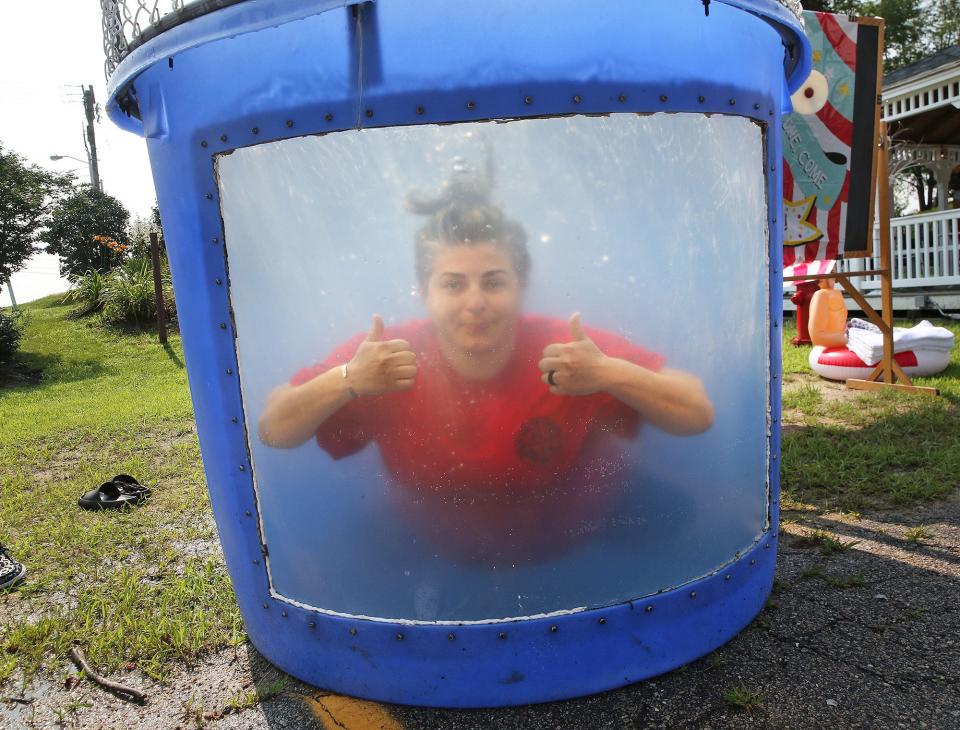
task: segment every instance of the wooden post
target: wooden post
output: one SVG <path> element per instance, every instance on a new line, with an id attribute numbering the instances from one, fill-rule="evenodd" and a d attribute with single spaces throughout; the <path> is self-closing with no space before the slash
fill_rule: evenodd
<path id="1" fill-rule="evenodd" d="M 880 263 L 879 275 L 881 282 L 881 309 L 879 314 L 870 308 L 866 301 L 846 278 L 841 278 L 840 283 L 865 311 L 869 318 L 880 327 L 883 339 L 883 358 L 867 379 L 847 379 L 846 384 L 849 389 L 872 390 L 888 388 L 939 395 L 937 388 L 914 386 L 894 358 L 893 325 L 892 276 L 889 203 L 890 191 L 888 148 L 890 143 L 885 122 L 880 122 L 880 134 L 878 151 L 877 181 Z"/>
<path id="2" fill-rule="evenodd" d="M 150 232 L 150 244 L 154 283 L 155 291 L 155 298 L 157 318 L 157 322 L 160 343 L 165 344 L 167 339 L 165 312 L 165 307 L 162 288 L 162 282 L 157 234 L 154 232 Z"/>
<path id="3" fill-rule="evenodd" d="M 893 360 L 894 362 L 893 338 L 892 271 L 891 267 L 889 202 L 890 190 L 888 149 L 890 141 L 887 134 L 887 124 L 880 121 L 880 143 L 878 151 L 878 216 L 880 221 L 879 232 L 881 283 L 881 315 L 886 326 L 883 333 L 883 381 L 888 384 L 894 383 Z M 905 384 L 910 385 L 909 379 Z"/>

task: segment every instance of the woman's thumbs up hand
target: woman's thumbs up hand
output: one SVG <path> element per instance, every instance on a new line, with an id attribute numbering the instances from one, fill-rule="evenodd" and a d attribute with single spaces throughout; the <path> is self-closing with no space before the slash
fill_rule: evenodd
<path id="1" fill-rule="evenodd" d="M 609 359 L 586 334 L 581 321 L 581 315 L 578 311 L 569 318 L 569 325 L 571 342 L 550 344 L 543 350 L 543 356 L 538 366 L 542 373 L 541 380 L 550 387 L 550 392 L 557 395 L 588 395 L 605 389 L 606 365 Z"/>
<path id="2" fill-rule="evenodd" d="M 354 356 L 346 366 L 344 374 L 348 386 L 361 396 L 378 394 L 409 389 L 413 386 L 417 370 L 415 354 L 406 340 L 399 339 L 383 340 L 385 327 L 382 317 L 374 313 L 371 328 L 365 340 L 361 342 Z"/>

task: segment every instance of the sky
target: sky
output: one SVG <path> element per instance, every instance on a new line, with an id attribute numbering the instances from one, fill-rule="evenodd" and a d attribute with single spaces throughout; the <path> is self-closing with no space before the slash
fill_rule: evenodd
<path id="1" fill-rule="evenodd" d="M 75 170 L 78 180 L 89 181 L 83 133 L 85 122 L 80 86 L 92 85 L 98 105 L 106 102 L 103 46 L 99 3 L 94 0 L 51 0 L 37 1 L 0 0 L 0 141 L 6 149 L 16 151 L 30 162 L 55 171 Z M 156 199 L 144 139 L 116 127 L 101 109 L 100 121 L 95 126 L 100 176 L 105 191 L 121 200 L 133 216 L 147 216 Z M 58 275 L 57 257 L 41 253 L 11 280 L 18 304 L 67 288 L 70 284 Z M 11 305 L 6 285 L 0 293 L 0 306 Z M 80 160 L 50 161 L 50 155 L 69 155 Z"/>

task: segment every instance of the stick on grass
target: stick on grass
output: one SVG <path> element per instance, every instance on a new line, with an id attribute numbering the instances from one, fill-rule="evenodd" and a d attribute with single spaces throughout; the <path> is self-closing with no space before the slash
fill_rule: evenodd
<path id="1" fill-rule="evenodd" d="M 107 679 L 93 670 L 88 663 L 82 651 L 79 647 L 74 646 L 70 650 L 69 654 L 71 658 L 84 672 L 92 681 L 103 687 L 129 696 L 140 702 L 146 702 L 146 696 L 140 691 Z"/>

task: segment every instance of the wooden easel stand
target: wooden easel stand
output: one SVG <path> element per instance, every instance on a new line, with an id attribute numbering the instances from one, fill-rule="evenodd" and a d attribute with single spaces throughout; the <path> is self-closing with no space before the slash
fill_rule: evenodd
<path id="1" fill-rule="evenodd" d="M 785 277 L 785 281 L 836 279 L 845 291 L 862 309 L 870 321 L 880 328 L 883 338 L 883 357 L 866 379 L 847 379 L 846 384 L 850 389 L 869 390 L 894 389 L 930 395 L 939 395 L 938 388 L 915 386 L 894 359 L 891 257 L 890 250 L 889 181 L 888 153 L 889 139 L 885 123 L 881 122 L 878 149 L 878 203 L 880 268 L 875 270 Z M 850 281 L 852 277 L 879 276 L 881 281 L 881 313 L 876 311 Z"/>

